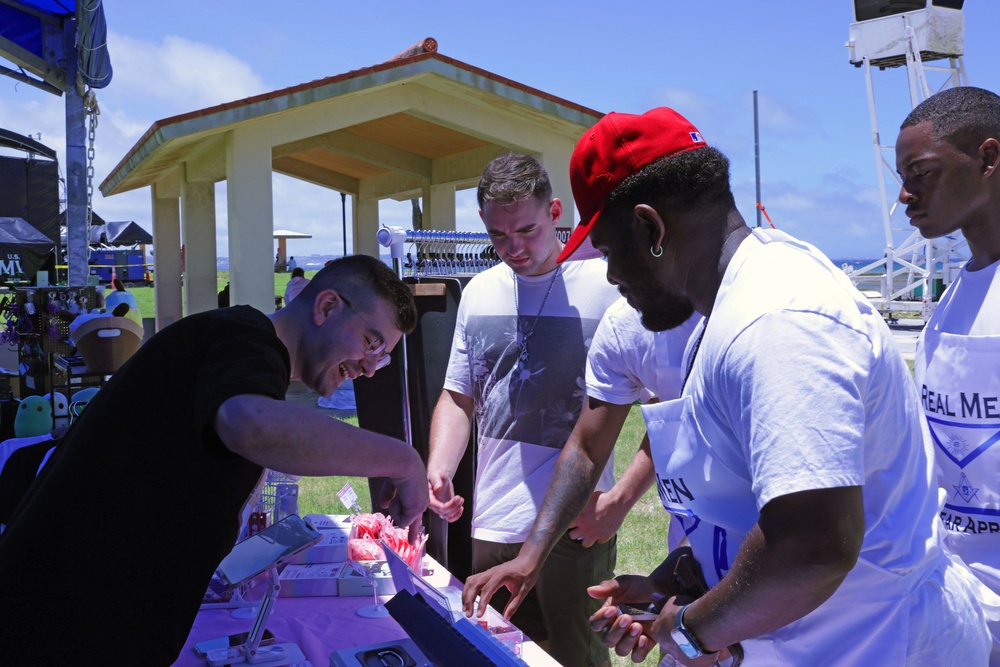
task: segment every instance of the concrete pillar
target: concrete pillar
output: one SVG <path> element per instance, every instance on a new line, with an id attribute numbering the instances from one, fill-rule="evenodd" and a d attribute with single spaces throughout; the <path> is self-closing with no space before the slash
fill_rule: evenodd
<path id="1" fill-rule="evenodd" d="M 271 149 L 252 129 L 237 128 L 227 134 L 226 157 L 231 305 L 248 304 L 267 314 L 275 311 L 275 294 L 273 260 L 273 207 Z"/>
<path id="2" fill-rule="evenodd" d="M 376 240 L 376 235 L 379 225 L 378 199 L 361 199 L 355 196 L 353 210 L 354 254 L 366 254 L 375 257 L 379 256 L 381 247 Z"/>
<path id="3" fill-rule="evenodd" d="M 563 205 L 563 214 L 558 226 L 563 228 L 574 229 L 578 221 L 575 212 L 575 206 L 569 176 L 570 171 L 569 164 L 570 153 L 563 151 L 554 151 L 543 155 L 539 158 L 545 166 L 548 173 L 553 190 L 553 197 L 560 199 Z"/>
<path id="4" fill-rule="evenodd" d="M 214 183 L 188 182 L 185 178 L 181 183 L 182 234 L 185 250 L 185 268 L 183 301 L 185 314 L 192 314 L 216 308 L 218 304 L 217 269 L 217 255 Z"/>
<path id="5" fill-rule="evenodd" d="M 454 231 L 456 227 L 456 216 L 455 189 L 453 184 L 445 184 L 441 185 L 432 185 L 424 188 L 423 214 L 424 218 L 424 229 L 445 230 Z"/>
<path id="6" fill-rule="evenodd" d="M 159 185 L 154 183 L 151 188 L 152 220 L 152 231 L 154 248 L 155 312 L 157 332 L 183 316 L 181 293 L 181 256 L 180 213 L 178 197 L 160 192 L 165 196 L 158 196 Z"/>

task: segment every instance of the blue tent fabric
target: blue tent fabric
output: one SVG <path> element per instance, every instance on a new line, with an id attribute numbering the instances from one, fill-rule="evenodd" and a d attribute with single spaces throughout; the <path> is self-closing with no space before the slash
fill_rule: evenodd
<path id="1" fill-rule="evenodd" d="M 43 45 L 43 29 L 46 23 L 55 20 L 61 25 L 68 21 L 77 21 L 77 43 L 79 72 L 83 81 L 92 88 L 104 88 L 111 82 L 112 69 L 107 46 L 107 29 L 102 0 L 6 0 L 0 6 L 0 36 L 37 59 L 61 70 L 59 63 L 49 61 Z M 0 46 L 0 57 L 12 56 Z M 44 77 L 43 73 L 35 71 L 36 75 Z M 15 63 L 19 58 L 10 57 Z"/>

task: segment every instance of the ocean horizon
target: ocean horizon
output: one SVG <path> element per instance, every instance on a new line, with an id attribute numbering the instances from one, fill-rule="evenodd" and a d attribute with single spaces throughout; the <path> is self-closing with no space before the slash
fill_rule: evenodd
<path id="1" fill-rule="evenodd" d="M 340 257 L 342 255 L 294 255 L 297 265 L 307 271 L 320 270 L 326 262 Z M 852 271 L 878 261 L 881 258 L 830 258 L 834 265 L 843 268 L 846 264 Z M 217 257 L 217 270 L 224 271 L 229 271 L 229 257 Z M 389 254 L 380 255 L 381 259 L 391 266 L 391 259 Z M 884 267 L 875 269 L 870 273 L 877 274 L 884 273 Z M 897 262 L 897 268 L 902 268 Z"/>

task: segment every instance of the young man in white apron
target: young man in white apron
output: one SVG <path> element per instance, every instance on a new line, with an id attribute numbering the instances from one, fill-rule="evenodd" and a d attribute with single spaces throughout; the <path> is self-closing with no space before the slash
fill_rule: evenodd
<path id="1" fill-rule="evenodd" d="M 701 520 L 690 543 L 710 590 L 697 600 L 675 597 L 677 588 L 661 579 L 622 576 L 590 590 L 610 603 L 657 601 L 653 594 L 665 595 L 656 620 L 639 623 L 609 604 L 590 619 L 606 644 L 640 662 L 657 645 L 682 665 L 712 665 L 739 642 L 745 651 L 745 665 L 985 665 L 991 642 L 972 573 L 943 553 L 933 455 L 910 374 L 880 314 L 818 250 L 783 233 L 749 229 L 737 210 L 729 184 L 728 159 L 706 143 L 693 125 L 671 109 L 658 108 L 640 116 L 610 113 L 581 137 L 571 160 L 571 182 L 582 220 L 560 258 L 569 256 L 586 235 L 607 258 L 608 278 L 643 316 L 645 327 L 668 330 L 698 312 L 706 318 L 685 351 L 686 378 L 680 398 L 644 408 L 658 480 L 668 510 Z"/>
<path id="2" fill-rule="evenodd" d="M 913 226 L 926 238 L 936 238 L 962 231 L 972 256 L 940 300 L 918 340 L 914 369 L 920 400 L 935 447 L 938 481 L 947 498 L 941 514 L 945 527 L 945 545 L 964 560 L 982 582 L 1000 594 L 1000 329 L 1000 173 L 1000 96 L 980 88 L 960 87 L 946 90 L 919 104 L 903 122 L 896 146 L 897 169 L 903 180 L 899 197 Z M 990 665 L 1000 665 L 1000 646 L 995 641 Z M 1000 627 L 992 625 L 995 636 Z"/>

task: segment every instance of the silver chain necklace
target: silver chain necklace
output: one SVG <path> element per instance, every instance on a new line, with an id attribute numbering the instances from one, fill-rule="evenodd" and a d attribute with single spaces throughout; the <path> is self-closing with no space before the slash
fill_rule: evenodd
<path id="1" fill-rule="evenodd" d="M 559 265 L 555 271 L 544 296 L 538 311 L 528 331 L 522 334 L 518 300 L 519 282 L 517 274 L 512 271 L 515 285 L 514 295 L 514 299 L 516 323 L 516 342 L 518 349 L 520 362 L 527 363 L 529 356 L 527 346 L 528 340 L 533 333 L 552 289 L 556 280 L 561 273 L 562 265 Z"/>

